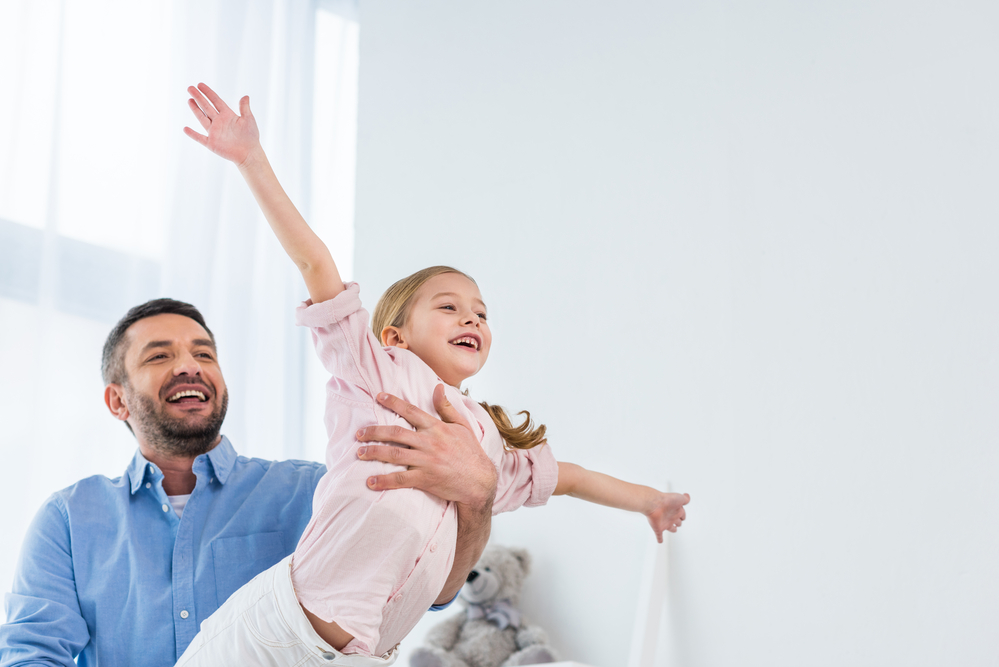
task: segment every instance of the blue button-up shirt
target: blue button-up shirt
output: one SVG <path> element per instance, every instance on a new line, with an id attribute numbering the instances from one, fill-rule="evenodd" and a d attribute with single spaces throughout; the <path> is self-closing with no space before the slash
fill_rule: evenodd
<path id="1" fill-rule="evenodd" d="M 224 436 L 218 446 L 195 459 L 193 470 L 198 479 L 181 518 L 176 515 L 162 487 L 163 472 L 137 452 L 122 478 L 90 477 L 51 496 L 38 513 L 29 529 L 6 606 L 8 623 L 0 628 L 0 665 L 72 665 L 77 655 L 80 667 L 103 666 L 171 667 L 190 643 L 202 622 L 240 586 L 293 551 L 311 516 L 313 494 L 325 468 L 319 463 L 299 461 L 269 461 L 238 456 Z"/>

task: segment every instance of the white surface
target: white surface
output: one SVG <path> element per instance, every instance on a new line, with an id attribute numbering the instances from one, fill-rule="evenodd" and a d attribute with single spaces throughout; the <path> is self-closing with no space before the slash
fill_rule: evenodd
<path id="1" fill-rule="evenodd" d="M 649 484 L 667 478 L 692 496 L 688 520 L 671 544 L 672 578 L 659 666 L 994 665 L 999 621 L 999 484 L 999 419 L 999 315 L 996 308 L 999 236 L 999 87 L 997 81 L 999 5 L 981 0 L 957 3 L 874 0 L 866 3 L 544 2 L 468 3 L 384 0 L 362 5 L 356 275 L 370 304 L 392 280 L 436 262 L 452 262 L 476 276 L 488 305 L 495 335 L 491 361 L 469 384 L 472 395 L 531 412 L 547 425 L 558 457 Z M 625 664 L 644 550 L 652 537 L 640 518 L 558 497 L 546 507 L 496 518 L 494 540 L 529 547 L 535 561 L 521 607 L 546 628 L 565 657 L 604 667 Z"/>
<path id="2" fill-rule="evenodd" d="M 673 535 L 667 531 L 663 536 L 663 543 L 649 542 L 645 550 L 645 560 L 642 570 L 642 576 L 638 594 L 638 601 L 628 662 L 628 667 L 653 667 L 660 642 L 660 629 L 664 616 L 664 609 L 669 591 L 669 549 Z M 662 491 L 671 492 L 671 485 L 667 482 L 662 487 Z"/>

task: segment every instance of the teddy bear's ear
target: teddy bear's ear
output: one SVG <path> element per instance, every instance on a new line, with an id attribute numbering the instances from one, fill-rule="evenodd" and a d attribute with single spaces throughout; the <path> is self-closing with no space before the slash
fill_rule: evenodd
<path id="1" fill-rule="evenodd" d="M 513 556 L 518 560 L 525 575 L 530 572 L 531 558 L 527 550 L 519 548 L 513 548 L 509 550 Z"/>

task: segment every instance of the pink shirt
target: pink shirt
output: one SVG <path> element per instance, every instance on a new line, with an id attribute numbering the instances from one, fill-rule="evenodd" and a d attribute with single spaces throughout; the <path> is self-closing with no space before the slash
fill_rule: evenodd
<path id="1" fill-rule="evenodd" d="M 327 472 L 318 485 L 313 503 L 313 516 L 294 553 L 292 579 L 301 605 L 327 621 L 334 621 L 355 638 L 344 650 L 379 656 L 389 651 L 407 634 L 439 595 L 453 564 L 457 524 L 454 505 L 426 493 L 408 488 L 376 493 L 365 486 L 368 477 L 404 469 L 390 464 L 357 460 L 355 433 L 359 428 L 375 424 L 409 426 L 401 417 L 377 404 L 374 397 L 385 390 L 434 415 L 433 389 L 442 382 L 422 360 L 408 350 L 381 346 L 369 328 L 368 312 L 362 308 L 357 283 L 351 283 L 335 299 L 314 305 L 305 304 L 296 311 L 298 324 L 310 327 L 318 356 L 332 376 L 327 386 L 326 428 L 329 438 L 326 455 Z M 498 470 L 498 485 L 493 514 L 546 503 L 557 483 L 557 464 L 547 444 L 528 450 L 507 450 L 489 415 L 473 400 L 446 384 L 447 398 L 469 423 Z"/>

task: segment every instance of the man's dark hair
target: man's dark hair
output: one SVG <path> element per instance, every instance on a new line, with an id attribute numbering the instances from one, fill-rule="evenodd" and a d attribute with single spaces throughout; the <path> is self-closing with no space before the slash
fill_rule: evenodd
<path id="1" fill-rule="evenodd" d="M 124 362 L 124 358 L 127 347 L 125 339 L 126 332 L 131 325 L 142 319 L 163 314 L 175 314 L 187 317 L 195 321 L 205 329 L 214 344 L 215 338 L 197 307 L 187 303 L 167 298 L 159 298 L 131 308 L 123 318 L 117 323 L 108 336 L 104 345 L 102 359 L 102 376 L 105 384 L 124 384 L 127 378 Z"/>

